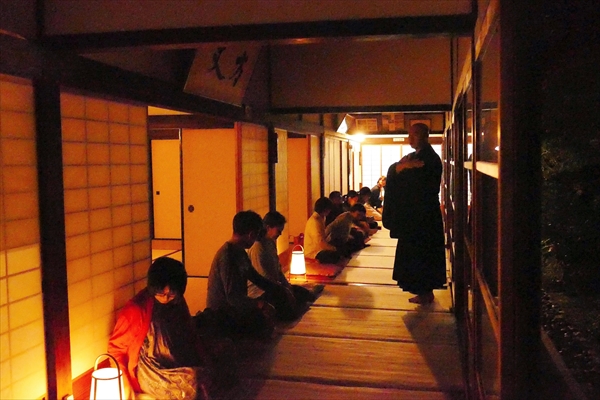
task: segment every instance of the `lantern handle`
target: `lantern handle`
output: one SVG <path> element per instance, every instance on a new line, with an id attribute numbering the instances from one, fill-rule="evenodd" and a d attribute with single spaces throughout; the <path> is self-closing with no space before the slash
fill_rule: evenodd
<path id="1" fill-rule="evenodd" d="M 123 391 L 122 382 L 121 375 L 122 377 L 122 371 L 119 364 L 114 356 L 111 355 L 107 353 L 105 353 L 98 356 L 95 361 L 94 367 L 94 371 L 98 370 L 99 359 L 100 361 L 103 356 L 112 360 L 116 366 L 117 372 L 117 378 L 119 390 L 119 396 L 121 399 Z"/>
<path id="2" fill-rule="evenodd" d="M 120 367 L 116 359 L 111 355 L 107 353 L 105 353 L 98 356 L 95 361 L 94 370 L 96 370 L 98 369 L 99 359 L 100 361 L 102 357 L 106 357 L 111 359 L 115 364 L 117 368 L 118 372 L 121 372 Z"/>
<path id="3" fill-rule="evenodd" d="M 297 248 L 295 247 L 299 247 L 303 250 L 301 251 L 304 252 L 304 249 L 302 245 L 298 244 L 297 244 L 292 248 L 292 252 Z"/>

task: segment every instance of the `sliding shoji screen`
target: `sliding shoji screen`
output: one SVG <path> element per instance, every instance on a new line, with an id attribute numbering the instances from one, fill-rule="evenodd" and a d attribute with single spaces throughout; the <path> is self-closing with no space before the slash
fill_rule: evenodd
<path id="1" fill-rule="evenodd" d="M 108 339 L 114 325 L 116 313 L 134 294 L 145 286 L 145 276 L 151 261 L 148 144 L 146 125 L 147 117 L 146 107 L 74 94 L 65 92 L 61 94 L 67 259 L 72 365 L 72 373 L 74 378 L 91 368 L 96 357 L 106 351 Z"/>
<path id="2" fill-rule="evenodd" d="M 241 135 L 242 188 L 243 202 L 243 206 L 244 210 L 253 210 L 263 216 L 269 211 L 269 187 L 268 164 L 268 135 L 266 127 L 250 124 L 240 123 Z"/>
<path id="3" fill-rule="evenodd" d="M 41 278 L 36 142 L 33 89 L 31 82 L 0 75 L 0 358 L 0 399 L 38 399 L 46 393 L 46 370 Z"/>

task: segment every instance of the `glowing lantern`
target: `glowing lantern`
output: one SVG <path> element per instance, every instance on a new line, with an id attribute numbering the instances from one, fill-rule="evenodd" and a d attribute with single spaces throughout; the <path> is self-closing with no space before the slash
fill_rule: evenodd
<path id="1" fill-rule="evenodd" d="M 96 359 L 92 376 L 90 394 L 90 400 L 121 400 L 125 399 L 125 393 L 123 379 L 123 374 L 115 358 L 108 354 L 102 354 Z M 103 357 L 108 357 L 113 361 L 116 367 L 98 368 L 99 360 Z"/>
<path id="2" fill-rule="evenodd" d="M 304 249 L 301 245 L 297 245 L 293 247 L 292 251 L 290 267 L 290 275 L 306 275 L 306 267 L 304 255 Z M 299 248 L 299 250 L 296 249 Z"/>

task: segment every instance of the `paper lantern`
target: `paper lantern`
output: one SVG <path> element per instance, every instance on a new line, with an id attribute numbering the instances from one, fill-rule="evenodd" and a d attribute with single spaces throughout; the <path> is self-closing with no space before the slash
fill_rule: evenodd
<path id="1" fill-rule="evenodd" d="M 90 394 L 90 400 L 125 400 L 125 395 L 123 379 L 123 374 L 115 358 L 108 354 L 102 354 L 96 359 L 92 376 Z M 99 361 L 104 357 L 110 358 L 114 363 L 116 367 L 98 368 Z"/>
<path id="2" fill-rule="evenodd" d="M 304 249 L 301 245 L 297 245 L 293 247 L 292 251 L 290 269 L 290 275 L 306 275 L 306 267 L 304 255 Z M 296 249 L 299 248 L 299 250 Z"/>

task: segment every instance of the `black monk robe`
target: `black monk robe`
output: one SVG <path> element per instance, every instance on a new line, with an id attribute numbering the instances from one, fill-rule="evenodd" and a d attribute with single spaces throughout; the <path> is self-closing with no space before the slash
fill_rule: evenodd
<path id="1" fill-rule="evenodd" d="M 390 237 L 398 239 L 394 263 L 393 278 L 403 290 L 416 294 L 423 294 L 446 286 L 445 243 L 442 218 L 439 200 L 442 166 L 440 158 L 429 144 L 417 152 L 409 153 L 405 158 L 424 161 L 424 166 L 417 168 L 408 168 L 396 173 L 396 162 L 390 166 L 387 174 L 386 193 L 382 220 L 384 227 L 390 230 Z"/>

